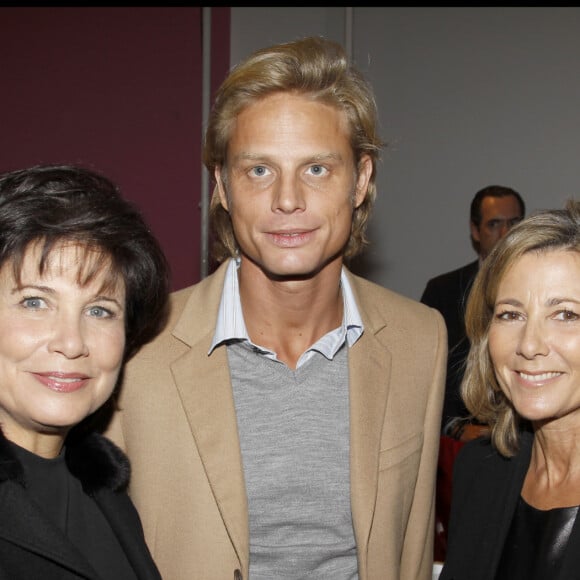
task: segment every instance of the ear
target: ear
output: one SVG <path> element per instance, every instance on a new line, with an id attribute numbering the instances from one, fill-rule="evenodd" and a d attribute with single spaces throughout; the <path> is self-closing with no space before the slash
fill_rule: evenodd
<path id="1" fill-rule="evenodd" d="M 227 196 L 225 186 L 221 175 L 222 167 L 216 167 L 214 171 L 214 176 L 216 183 L 216 190 L 219 196 L 220 202 L 223 208 L 227 211 L 229 211 Z"/>
<path id="2" fill-rule="evenodd" d="M 364 154 L 361 158 L 358 165 L 357 180 L 354 199 L 354 207 L 357 208 L 362 204 L 366 196 L 370 180 L 373 170 L 373 163 L 371 158 L 368 154 Z"/>
<path id="3" fill-rule="evenodd" d="M 480 241 L 480 235 L 478 226 L 476 226 L 471 220 L 470 222 L 470 229 L 472 238 L 475 242 L 479 243 Z"/>

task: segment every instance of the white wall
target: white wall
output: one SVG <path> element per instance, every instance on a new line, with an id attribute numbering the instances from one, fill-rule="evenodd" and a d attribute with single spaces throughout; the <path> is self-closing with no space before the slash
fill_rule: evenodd
<path id="1" fill-rule="evenodd" d="M 231 56 L 234 63 L 261 46 L 318 33 L 348 45 L 352 42 L 353 57 L 375 88 L 381 122 L 381 135 L 387 143 L 379 170 L 377 203 L 370 230 L 372 244 L 355 268 L 373 280 L 418 300 L 428 277 L 457 267 L 475 258 L 469 239 L 468 217 L 470 200 L 478 189 L 492 183 L 512 186 L 522 194 L 530 210 L 562 206 L 568 197 L 580 197 L 580 8 L 519 7 L 304 8 L 232 8 Z"/>

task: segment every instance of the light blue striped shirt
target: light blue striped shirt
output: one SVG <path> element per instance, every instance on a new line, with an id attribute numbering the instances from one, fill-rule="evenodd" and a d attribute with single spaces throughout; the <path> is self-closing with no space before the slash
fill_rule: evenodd
<path id="1" fill-rule="evenodd" d="M 208 354 L 221 344 L 232 340 L 242 342 L 252 349 L 260 352 L 265 356 L 273 360 L 278 360 L 276 353 L 252 342 L 248 335 L 243 316 L 240 297 L 237 270 L 237 261 L 232 258 L 227 268 L 217 320 L 215 333 Z M 346 274 L 343 267 L 340 280 L 344 305 L 344 314 L 341 326 L 323 336 L 305 352 L 301 356 L 297 364 L 297 369 L 310 359 L 314 351 L 318 351 L 331 361 L 336 353 L 346 340 L 349 347 L 355 343 L 365 330 Z"/>

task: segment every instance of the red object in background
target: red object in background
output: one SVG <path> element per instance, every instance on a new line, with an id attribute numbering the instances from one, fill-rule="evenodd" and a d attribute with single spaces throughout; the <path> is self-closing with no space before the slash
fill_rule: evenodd
<path id="1" fill-rule="evenodd" d="M 435 525 L 434 554 L 434 560 L 438 562 L 445 562 L 447 544 L 447 535 L 452 492 L 452 486 L 453 466 L 456 455 L 465 443 L 461 441 L 448 436 L 440 436 L 440 442 L 436 484 L 436 502 Z"/>

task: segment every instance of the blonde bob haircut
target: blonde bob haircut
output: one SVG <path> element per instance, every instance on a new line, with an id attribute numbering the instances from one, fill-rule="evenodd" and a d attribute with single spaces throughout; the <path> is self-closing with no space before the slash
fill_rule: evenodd
<path id="1" fill-rule="evenodd" d="M 351 133 L 351 142 L 357 169 L 363 153 L 369 155 L 372 161 L 373 169 L 364 202 L 354 211 L 350 238 L 344 250 L 344 257 L 348 258 L 358 254 L 368 242 L 365 233 L 367 224 L 376 195 L 376 165 L 382 144 L 377 133 L 377 107 L 372 89 L 359 70 L 349 63 L 344 49 L 338 44 L 320 37 L 311 37 L 276 45 L 259 50 L 233 68 L 217 92 L 206 129 L 203 155 L 204 163 L 211 177 L 215 176 L 215 168 L 226 169 L 220 173 L 227 182 L 227 150 L 237 116 L 248 106 L 274 93 L 290 92 L 322 102 L 345 112 L 349 122 Z M 222 206 L 215 187 L 209 209 L 213 243 L 213 256 L 219 263 L 239 252 L 229 214 Z"/>
<path id="2" fill-rule="evenodd" d="M 519 447 L 519 436 L 521 429 L 526 427 L 527 423 L 517 412 L 502 391 L 496 377 L 489 351 L 488 337 L 499 285 L 508 270 L 524 255 L 532 252 L 543 253 L 557 250 L 561 251 L 580 252 L 580 202 L 569 201 L 564 209 L 539 211 L 512 228 L 485 259 L 474 282 L 467 302 L 465 320 L 467 335 L 472 345 L 466 362 L 466 370 L 461 386 L 461 394 L 468 409 L 474 418 L 490 426 L 492 443 L 504 457 L 513 456 Z"/>

